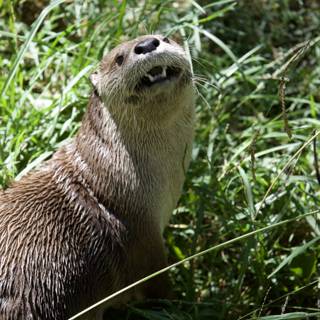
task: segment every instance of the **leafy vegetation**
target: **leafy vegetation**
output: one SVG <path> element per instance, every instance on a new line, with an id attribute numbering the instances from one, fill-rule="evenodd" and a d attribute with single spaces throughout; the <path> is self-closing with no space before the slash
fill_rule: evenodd
<path id="1" fill-rule="evenodd" d="M 199 97 L 197 101 L 197 131 L 192 163 L 181 199 L 165 235 L 167 240 L 170 262 L 174 263 L 196 253 L 233 239 L 233 243 L 218 248 L 170 270 L 177 298 L 172 301 L 165 301 L 156 308 L 141 308 L 135 305 L 130 306 L 126 318 L 151 319 L 309 319 L 320 317 L 320 228 L 319 221 L 320 179 L 317 175 L 319 146 L 316 141 L 320 127 L 320 5 L 317 1 L 289 0 L 158 1 L 56 0 L 49 5 L 46 1 L 0 1 L 0 91 L 0 184 L 5 188 L 12 179 L 27 172 L 49 157 L 63 142 L 75 134 L 86 106 L 90 88 L 87 76 L 105 52 L 121 41 L 141 34 L 157 32 L 175 37 L 191 54 Z M 264 231 L 256 231 L 287 219 L 294 221 Z M 242 240 L 237 238 L 249 232 L 255 235 Z"/>

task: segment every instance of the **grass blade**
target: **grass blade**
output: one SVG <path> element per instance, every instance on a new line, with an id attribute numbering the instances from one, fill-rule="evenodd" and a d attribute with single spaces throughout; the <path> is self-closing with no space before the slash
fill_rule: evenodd
<path id="1" fill-rule="evenodd" d="M 10 72 L 5 82 L 1 92 L 1 97 L 3 97 L 7 90 L 17 71 L 18 67 L 22 60 L 24 55 L 29 47 L 36 33 L 40 27 L 42 23 L 50 11 L 54 10 L 53 9 L 61 4 L 67 0 L 55 0 L 55 1 L 46 7 L 41 13 L 34 23 L 28 36 L 25 43 L 23 45 L 18 53 L 18 54 L 14 62 Z"/>
<path id="2" fill-rule="evenodd" d="M 290 263 L 293 259 L 304 252 L 315 243 L 320 240 L 320 236 L 315 238 L 303 245 L 295 248 L 290 255 L 285 258 L 280 264 L 268 277 L 268 279 L 269 279 L 285 266 Z"/>
<path id="3" fill-rule="evenodd" d="M 74 320 L 117 296 L 140 284 L 161 274 L 169 270 L 201 256 L 213 251 L 221 249 L 234 243 L 248 238 L 259 233 L 265 232 L 285 224 L 299 220 L 308 216 L 316 214 L 320 212 L 320 210 L 316 210 L 306 214 L 300 215 L 294 218 L 285 220 L 253 231 L 227 241 L 197 253 L 158 271 L 142 279 L 137 281 L 126 287 L 118 291 L 103 299 L 91 306 L 77 314 L 69 318 L 68 320 Z"/>

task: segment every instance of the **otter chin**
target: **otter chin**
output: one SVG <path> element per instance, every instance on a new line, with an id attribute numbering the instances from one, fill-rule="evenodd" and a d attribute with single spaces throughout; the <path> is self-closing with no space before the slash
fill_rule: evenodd
<path id="1" fill-rule="evenodd" d="M 69 143 L 56 151 L 52 158 L 0 193 L 0 320 L 34 319 L 65 320 L 101 299 L 154 272 L 167 266 L 167 262 L 162 233 L 180 196 L 187 168 L 190 162 L 194 128 L 194 102 L 195 94 L 190 63 L 182 47 L 172 40 L 160 35 L 147 35 L 123 43 L 111 50 L 101 61 L 98 68 L 90 77 L 93 89 L 79 132 Z M 110 304 L 119 305 L 135 299 L 154 298 L 166 298 L 170 293 L 170 284 L 166 274 L 162 274 L 114 299 Z M 88 315 L 88 319 L 102 319 L 102 309 Z"/>

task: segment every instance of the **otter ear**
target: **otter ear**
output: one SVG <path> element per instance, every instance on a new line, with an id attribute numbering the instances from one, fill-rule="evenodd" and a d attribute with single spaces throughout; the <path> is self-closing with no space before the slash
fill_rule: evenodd
<path id="1" fill-rule="evenodd" d="M 90 75 L 89 78 L 94 88 L 97 89 L 97 85 L 99 80 L 99 75 L 98 71 L 96 71 Z"/>

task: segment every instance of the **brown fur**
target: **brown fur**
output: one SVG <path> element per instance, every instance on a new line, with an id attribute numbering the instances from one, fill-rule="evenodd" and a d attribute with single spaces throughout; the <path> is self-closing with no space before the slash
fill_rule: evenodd
<path id="1" fill-rule="evenodd" d="M 160 45 L 163 52 L 157 55 L 145 55 L 144 60 L 134 60 L 133 47 L 146 36 L 125 43 L 112 50 L 103 60 L 98 71 L 92 77 L 96 89 L 90 98 L 87 111 L 78 134 L 73 141 L 56 152 L 53 158 L 0 194 L 0 320 L 34 319 L 59 320 L 66 319 L 94 302 L 147 275 L 166 266 L 166 259 L 162 237 L 162 232 L 179 197 L 186 168 L 189 162 L 193 133 L 193 90 L 190 68 L 181 48 L 173 42 Z M 152 65 L 172 63 L 181 68 L 182 74 L 177 81 L 138 92 L 134 85 Z M 166 296 L 168 282 L 166 276 L 160 276 L 122 297 L 120 303 L 132 298 Z M 113 62 L 118 53 L 124 54 L 124 63 L 119 67 Z"/>

